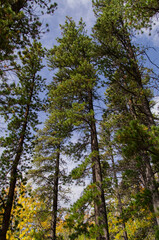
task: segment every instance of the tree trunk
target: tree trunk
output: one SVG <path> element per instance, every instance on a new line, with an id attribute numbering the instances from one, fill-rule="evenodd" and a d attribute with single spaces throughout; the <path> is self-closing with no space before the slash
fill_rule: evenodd
<path id="1" fill-rule="evenodd" d="M 53 202 L 52 219 L 52 228 L 51 226 L 52 232 L 52 240 L 56 240 L 56 231 L 57 215 L 57 211 L 58 195 L 58 189 L 59 173 L 59 169 L 60 153 L 60 146 L 59 146 L 57 151 L 56 160 L 55 172 L 54 176 L 54 180 L 53 197 Z"/>
<path id="2" fill-rule="evenodd" d="M 122 215 L 123 211 L 123 207 L 121 199 L 121 196 L 119 190 L 117 175 L 115 168 L 114 157 L 113 158 L 112 148 L 111 150 L 111 158 L 113 170 L 114 179 L 115 183 L 115 189 L 117 197 L 119 210 L 120 215 Z M 128 240 L 128 236 L 127 234 L 125 222 L 122 222 L 122 225 L 124 233 L 124 240 Z"/>
<path id="3" fill-rule="evenodd" d="M 100 193 L 95 196 L 94 204 L 95 216 L 95 222 L 99 229 L 99 232 L 97 237 L 95 238 L 98 240 L 109 240 L 108 221 L 107 219 L 106 206 L 104 194 L 104 191 L 102 183 L 102 174 L 100 160 L 99 153 L 99 149 L 98 144 L 96 127 L 94 113 L 93 115 L 90 122 L 91 132 L 91 152 L 93 153 L 92 160 L 93 184 L 95 182 L 98 193 Z M 89 111 L 92 112 L 94 111 L 93 106 L 92 94 L 91 89 L 89 92 L 88 90 L 89 106 Z"/>

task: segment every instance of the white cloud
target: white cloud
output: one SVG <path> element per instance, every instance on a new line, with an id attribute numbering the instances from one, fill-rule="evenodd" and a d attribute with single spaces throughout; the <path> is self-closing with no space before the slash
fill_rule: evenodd
<path id="1" fill-rule="evenodd" d="M 75 0 L 67 0 L 67 4 L 70 5 L 68 6 L 73 8 L 76 7 L 78 4 L 78 6 L 82 4 L 82 5 L 86 5 L 90 4 L 91 1 L 89 0 L 77 0 L 79 1 Z"/>
<path id="2" fill-rule="evenodd" d="M 43 45 L 48 48 L 51 48 L 55 43 L 56 45 L 56 41 L 55 39 L 60 36 L 61 31 L 59 25 L 59 24 L 63 25 L 65 22 L 66 16 L 72 17 L 73 21 L 74 19 L 76 23 L 78 23 L 81 17 L 86 24 L 86 29 L 88 30 L 88 34 L 90 33 L 95 21 L 95 18 L 92 7 L 92 1 L 90 0 L 63 0 L 59 0 L 58 3 L 58 7 L 54 14 L 49 16 L 43 16 L 43 20 L 44 24 L 49 22 L 49 26 L 50 32 L 45 34 L 42 39 Z"/>
<path id="3" fill-rule="evenodd" d="M 95 21 L 95 18 L 92 7 L 92 1 L 90 0 L 67 0 L 65 5 L 62 2 L 64 1 L 61 1 L 61 5 L 60 3 L 59 6 L 59 12 L 61 12 L 60 16 L 61 14 L 60 23 L 63 18 L 63 24 L 64 22 L 65 16 L 69 16 L 71 17 L 77 22 L 79 21 L 82 16 L 83 19 L 85 23 L 86 21 L 86 27 L 90 32 L 90 30 L 93 26 Z"/>
<path id="4" fill-rule="evenodd" d="M 153 97 L 155 98 L 153 99 L 155 103 L 155 104 L 152 109 L 151 109 L 153 114 L 159 115 L 159 96 L 155 96 L 157 97 Z"/>
<path id="5" fill-rule="evenodd" d="M 139 37 L 142 38 L 146 38 L 144 39 L 150 42 L 154 44 L 153 45 L 156 47 L 159 47 L 159 37 L 158 39 L 159 33 L 159 18 L 157 14 L 156 16 L 155 16 L 151 19 L 152 21 L 152 28 L 150 31 L 149 27 L 147 30 L 146 28 L 142 29 L 143 33 L 144 34 L 140 34 Z"/>

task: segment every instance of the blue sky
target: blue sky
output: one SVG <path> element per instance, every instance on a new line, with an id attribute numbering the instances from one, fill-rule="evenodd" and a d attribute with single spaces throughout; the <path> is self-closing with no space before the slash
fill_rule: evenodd
<path id="1" fill-rule="evenodd" d="M 60 29 L 59 24 L 64 24 L 66 17 L 67 16 L 71 17 L 77 22 L 79 21 L 82 16 L 88 30 L 88 33 L 90 33 L 93 26 L 95 22 L 95 18 L 92 7 L 92 1 L 90 0 L 54 0 L 57 2 L 58 6 L 53 15 L 47 15 L 43 16 L 43 19 L 44 23 L 49 23 L 50 32 L 44 35 L 42 38 L 43 45 L 48 48 L 52 47 L 56 42 L 56 37 L 60 36 Z M 153 21 L 156 25 L 153 26 L 152 34 L 153 35 L 149 36 L 149 30 L 144 29 L 144 34 L 138 36 L 139 42 L 140 40 L 143 44 L 143 40 L 146 44 L 150 44 L 149 43 L 155 47 L 159 47 L 158 31 L 159 27 L 159 23 L 158 16 L 157 16 L 153 18 Z"/>
<path id="2" fill-rule="evenodd" d="M 45 47 L 50 48 L 55 44 L 56 44 L 56 38 L 61 36 L 60 35 L 60 28 L 59 24 L 64 24 L 66 19 L 66 16 L 71 17 L 78 23 L 78 22 L 82 16 L 84 21 L 86 24 L 88 31 L 89 34 L 92 28 L 95 21 L 94 13 L 93 13 L 91 0 L 58 0 L 57 3 L 58 3 L 58 7 L 54 14 L 49 16 L 48 15 L 43 17 L 43 19 L 44 23 L 48 23 L 49 24 L 50 32 L 46 34 L 42 37 L 42 42 Z"/>

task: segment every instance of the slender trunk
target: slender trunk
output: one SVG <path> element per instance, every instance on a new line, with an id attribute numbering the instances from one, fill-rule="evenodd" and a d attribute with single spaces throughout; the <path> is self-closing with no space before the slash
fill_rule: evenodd
<path id="1" fill-rule="evenodd" d="M 122 205 L 120 193 L 119 193 L 117 189 L 117 196 L 119 209 L 120 215 L 122 215 L 123 209 L 123 205 Z M 128 235 L 126 230 L 126 226 L 124 221 L 122 221 L 123 235 L 124 240 L 128 240 Z"/>
<path id="2" fill-rule="evenodd" d="M 25 137 L 26 127 L 27 127 L 29 111 L 33 93 L 34 83 L 35 77 L 33 77 L 33 79 L 30 92 L 29 101 L 26 108 L 24 120 L 20 138 L 14 161 L 13 160 L 12 170 L 11 168 L 10 182 L 9 189 L 6 202 L 3 216 L 2 227 L 0 231 L 0 239 L 2 240 L 6 240 L 6 235 L 9 228 L 11 215 L 12 208 L 14 200 L 15 191 L 18 174 L 17 172 L 19 163 L 23 150 L 23 145 Z"/>
<path id="3" fill-rule="evenodd" d="M 99 229 L 99 232 L 97 237 L 95 238 L 98 240 L 109 240 L 108 222 L 107 217 L 105 200 L 104 193 L 104 191 L 102 183 L 102 174 L 100 161 L 99 154 L 99 150 L 97 137 L 97 133 L 96 129 L 95 118 L 93 114 L 91 121 L 90 120 L 91 134 L 91 152 L 93 153 L 92 160 L 93 184 L 94 183 L 95 183 L 99 194 L 96 195 L 94 202 L 95 218 L 95 222 Z M 88 91 L 89 103 L 89 111 L 92 112 L 94 111 L 93 107 L 92 92 L 90 91 Z"/>
<path id="4" fill-rule="evenodd" d="M 118 182 L 117 175 L 115 168 L 115 164 L 113 155 L 112 150 L 113 149 L 109 149 L 111 150 L 111 157 L 113 172 L 115 184 L 115 189 L 117 196 L 119 210 L 120 216 L 122 215 L 123 211 L 123 207 L 121 199 L 121 195 L 120 195 Z M 127 234 L 125 222 L 122 222 L 122 226 L 124 233 L 123 231 L 124 237 L 123 235 L 124 239 L 124 240 L 128 240 L 128 236 Z"/>
<path id="5" fill-rule="evenodd" d="M 57 151 L 56 160 L 55 172 L 54 176 L 54 180 L 53 195 L 53 205 L 52 220 L 52 240 L 56 240 L 56 231 L 57 215 L 57 211 L 58 195 L 58 190 L 59 174 L 59 169 L 60 153 L 60 146 L 59 146 Z"/>

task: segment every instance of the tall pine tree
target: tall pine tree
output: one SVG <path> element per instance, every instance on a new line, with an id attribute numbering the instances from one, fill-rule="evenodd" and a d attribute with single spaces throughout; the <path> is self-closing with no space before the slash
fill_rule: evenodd
<path id="1" fill-rule="evenodd" d="M 68 107 L 64 111 L 66 115 L 66 123 L 70 123 L 74 125 L 74 129 L 83 129 L 83 136 L 88 135 L 89 139 L 87 148 L 88 150 L 90 145 L 90 160 L 80 165 L 85 166 L 82 172 L 84 171 L 88 164 L 90 164 L 92 168 L 92 180 L 94 184 L 94 209 L 96 229 L 96 234 L 95 232 L 96 239 L 109 239 L 108 225 L 102 180 L 102 176 L 98 144 L 97 133 L 97 126 L 94 109 L 94 103 L 96 96 L 96 90 L 98 82 L 98 78 L 96 72 L 93 62 L 92 50 L 93 46 L 91 39 L 86 34 L 82 20 L 77 27 L 72 19 L 67 19 L 66 24 L 60 28 L 62 28 L 62 38 L 57 39 L 59 45 L 50 50 L 49 64 L 52 69 L 58 69 L 57 73 L 55 74 L 54 81 L 57 84 L 55 89 L 52 92 L 52 97 L 61 102 L 66 101 L 69 103 Z"/>
<path id="2" fill-rule="evenodd" d="M 37 113 L 42 108 L 41 101 L 39 98 L 39 94 L 44 86 L 44 80 L 37 74 L 43 67 L 42 61 L 44 54 L 43 50 L 40 43 L 34 42 L 33 43 L 32 47 L 25 49 L 21 55 L 20 53 L 21 64 L 17 67 L 18 69 L 16 73 L 17 78 L 17 83 L 9 84 L 6 83 L 2 86 L 4 87 L 3 91 L 9 93 L 4 95 L 4 102 L 8 102 L 10 104 L 1 106 L 1 113 L 5 116 L 6 120 L 7 128 L 7 133 L 5 137 L 1 137 L 1 146 L 4 150 L 1 156 L 1 184 L 0 188 L 1 192 L 1 211 L 3 215 L 3 219 L 1 224 L 0 237 L 2 240 L 6 239 L 6 234 L 8 229 L 9 229 L 11 217 L 11 212 L 14 204 L 16 204 L 16 199 L 15 192 L 16 186 L 20 183 L 20 179 L 23 178 L 23 172 L 27 164 L 27 156 L 32 148 L 33 129 L 34 131 L 39 122 Z"/>
<path id="3" fill-rule="evenodd" d="M 159 224 L 158 219 L 159 195 L 157 185 L 154 174 L 151 154 L 147 152 L 146 146 L 138 145 L 138 150 L 135 146 L 136 139 L 140 138 L 140 129 L 142 133 L 143 124 L 147 130 L 151 132 L 151 127 L 155 125 L 155 121 L 150 108 L 151 107 L 150 102 L 152 95 L 148 85 L 150 81 L 150 76 L 147 69 L 143 65 L 139 58 L 141 55 L 141 50 L 132 43 L 132 31 L 131 27 L 127 27 L 126 23 L 127 19 L 125 19 L 122 10 L 124 8 L 124 4 L 119 1 L 113 2 L 115 1 L 106 2 L 108 1 L 94 1 L 95 11 L 98 17 L 94 29 L 94 35 L 99 42 L 99 45 L 97 53 L 99 57 L 99 64 L 100 68 L 108 80 L 107 98 L 111 112 L 116 115 L 116 122 L 119 128 L 123 127 L 130 124 L 134 129 L 135 138 L 130 134 L 131 143 L 134 143 L 134 148 L 133 155 L 135 160 L 140 161 L 139 167 L 140 165 L 145 171 L 140 171 L 142 175 L 140 176 L 144 179 L 146 188 L 151 192 L 153 208 L 154 212 L 156 215 L 156 223 Z M 123 142 L 130 147 L 125 135 Z M 156 150 L 156 156 L 159 154 Z M 117 90 L 119 94 L 115 94 Z"/>
<path id="4" fill-rule="evenodd" d="M 35 188 L 36 194 L 45 204 L 46 208 L 41 211 L 44 212 L 47 219 L 50 219 L 50 226 L 45 230 L 52 240 L 57 238 L 56 230 L 58 213 L 60 209 L 60 199 L 66 199 L 65 192 L 63 185 L 65 184 L 67 178 L 65 170 L 64 171 L 65 162 L 62 157 L 65 153 L 65 149 L 66 141 L 70 138 L 72 129 L 71 125 L 64 125 L 63 123 L 65 120 L 65 114 L 63 114 L 63 108 L 59 106 L 57 101 L 53 108 L 53 103 L 48 105 L 51 105 L 50 114 L 48 118 L 45 122 L 45 125 L 43 129 L 39 131 L 36 141 L 35 153 L 33 163 L 34 169 L 30 171 L 30 175 L 36 186 Z M 59 195 L 63 195 L 60 198 Z"/>

